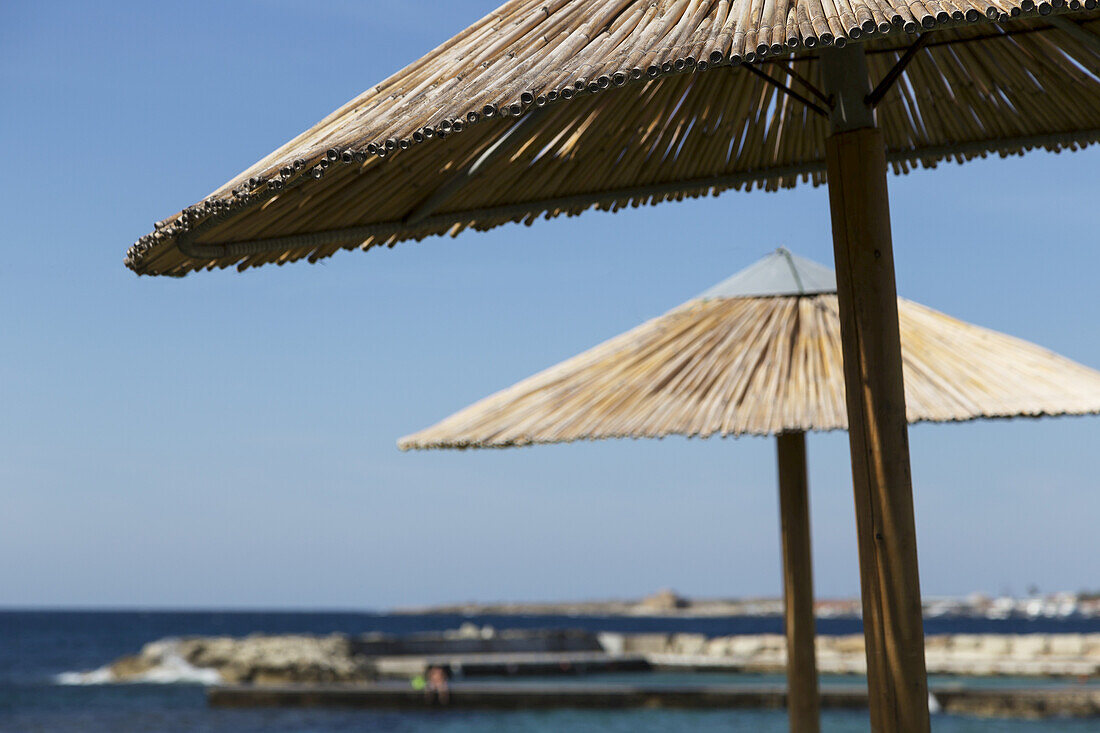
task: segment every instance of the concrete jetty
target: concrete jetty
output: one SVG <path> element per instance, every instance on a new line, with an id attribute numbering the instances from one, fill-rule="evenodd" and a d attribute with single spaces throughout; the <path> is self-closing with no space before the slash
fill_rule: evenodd
<path id="1" fill-rule="evenodd" d="M 754 687 L 719 685 L 664 686 L 588 684 L 523 684 L 476 682 L 460 682 L 450 685 L 446 707 L 461 709 L 639 708 L 717 708 L 782 709 L 787 701 L 783 687 Z M 398 682 L 382 682 L 370 685 L 288 686 L 268 687 L 234 686 L 209 688 L 207 695 L 210 705 L 216 707 L 348 707 L 390 709 L 421 709 L 443 706 L 436 697 Z M 822 691 L 822 706 L 828 708 L 861 708 L 867 705 L 866 691 L 856 688 L 839 688 Z"/>
<path id="2" fill-rule="evenodd" d="M 667 686 L 649 685 L 566 684 L 556 683 L 528 684 L 473 682 L 452 683 L 445 706 L 435 697 L 406 683 L 393 681 L 359 685 L 220 686 L 207 689 L 209 705 L 224 708 L 267 707 L 350 707 L 368 709 L 422 709 L 435 708 L 511 710 L 520 709 L 583 708 L 783 709 L 786 704 L 786 692 L 782 686 L 704 685 Z M 1067 686 L 1044 689 L 1003 689 L 958 687 L 933 688 L 932 693 L 942 712 L 987 717 L 1100 717 L 1100 688 Z M 867 707 L 867 692 L 860 687 L 824 686 L 820 692 L 823 709 L 858 709 Z"/>
<path id="3" fill-rule="evenodd" d="M 648 671 L 654 668 L 643 654 L 611 654 L 601 651 L 574 651 L 568 652 L 437 654 L 437 655 L 377 657 L 372 662 L 378 676 L 384 678 L 407 678 L 422 674 L 430 667 L 446 667 L 454 673 L 469 677 L 504 676 L 546 676 Z"/>
<path id="4" fill-rule="evenodd" d="M 468 677 L 492 675 L 545 675 L 625 671 L 648 669 L 757 673 L 783 673 L 786 666 L 786 644 L 782 635 L 766 634 L 709 638 L 699 634 L 627 634 L 553 630 L 495 630 L 470 626 L 456 631 L 395 637 L 378 634 L 358 636 L 255 635 L 243 638 L 213 637 L 163 640 L 147 644 L 138 654 L 117 660 L 104 669 L 88 673 L 119 681 L 140 681 L 181 659 L 229 684 L 365 683 L 380 679 L 421 675 L 429 666 L 446 666 Z M 977 635 L 926 636 L 926 660 L 929 673 L 960 676 L 1061 677 L 1075 680 L 1100 678 L 1100 634 L 1065 634 Z M 862 675 L 866 668 L 863 635 L 817 637 L 817 666 L 823 674 Z"/>

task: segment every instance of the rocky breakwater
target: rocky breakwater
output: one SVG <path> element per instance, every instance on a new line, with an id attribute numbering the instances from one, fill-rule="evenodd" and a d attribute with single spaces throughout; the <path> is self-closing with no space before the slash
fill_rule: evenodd
<path id="1" fill-rule="evenodd" d="M 926 660 L 929 673 L 968 676 L 1009 676 L 1032 677 L 1060 676 L 1078 678 L 1100 677 L 1100 634 L 1060 634 L 982 635 L 956 634 L 926 637 Z M 622 653 L 642 653 L 655 667 L 713 669 L 765 673 L 784 672 L 786 663 L 786 641 L 782 635 L 759 635 L 710 638 L 694 634 L 657 634 L 623 635 L 603 634 L 600 641 Z M 819 636 L 816 640 L 816 653 L 819 670 L 826 674 L 865 674 L 866 666 L 863 635 Z"/>
<path id="2" fill-rule="evenodd" d="M 257 684 L 365 682 L 374 678 L 375 672 L 369 657 L 354 652 L 352 639 L 335 633 L 329 636 L 287 635 L 272 636 L 254 635 L 242 638 L 204 637 L 162 640 L 146 644 L 138 654 L 121 658 L 104 668 L 88 674 L 98 676 L 100 681 L 137 682 L 159 682 L 188 681 L 208 684 L 227 683 L 246 683 Z"/>
<path id="3" fill-rule="evenodd" d="M 102 668 L 88 672 L 64 673 L 59 681 L 80 684 L 123 682 L 192 682 L 204 684 L 253 684 L 258 685 L 360 683 L 383 677 L 411 677 L 423 673 L 429 664 L 447 663 L 451 659 L 472 659 L 497 655 L 605 654 L 595 633 L 566 630 L 497 630 L 466 624 L 456 630 L 397 636 L 376 633 L 353 636 L 334 634 L 326 636 L 298 635 L 252 635 L 242 638 L 220 637 L 198 637 L 160 640 L 146 644 L 137 654 L 123 657 Z"/>
<path id="4" fill-rule="evenodd" d="M 148 644 L 137 654 L 123 658 L 97 671 L 72 674 L 65 682 L 184 681 L 254 685 L 360 683 L 384 677 L 411 677 L 423 673 L 427 666 L 441 664 L 466 674 L 547 674 L 557 667 L 570 671 L 624 668 L 621 660 L 632 660 L 630 669 L 661 668 L 688 671 L 732 671 L 752 673 L 783 673 L 786 665 L 786 644 L 783 636 L 766 634 L 710 638 L 696 634 L 625 634 L 551 630 L 497 631 L 468 625 L 456 631 L 396 637 L 377 634 L 358 636 L 255 635 L 242 638 L 215 637 L 162 640 Z M 929 673 L 965 676 L 984 676 L 1100 678 L 1100 634 L 958 635 L 927 637 L 926 656 Z M 824 674 L 864 674 L 866 669 L 863 635 L 817 637 L 816 645 L 818 668 Z"/>

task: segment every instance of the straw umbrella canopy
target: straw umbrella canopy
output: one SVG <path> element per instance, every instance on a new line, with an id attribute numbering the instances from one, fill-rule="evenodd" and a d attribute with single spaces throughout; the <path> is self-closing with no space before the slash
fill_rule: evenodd
<path id="1" fill-rule="evenodd" d="M 864 49 L 875 109 L 890 165 L 899 173 L 918 166 L 1035 148 L 1070 149 L 1100 140 L 1100 13 L 1094 0 L 755 0 L 521 0 L 508 3 L 389 78 L 374 86 L 192 206 L 159 222 L 128 251 L 125 264 L 139 274 L 183 275 L 198 269 L 318 260 L 343 249 L 364 249 L 427 236 L 600 208 L 613 209 L 756 186 L 772 189 L 825 180 L 830 97 L 824 74 L 828 51 Z"/>
<path id="2" fill-rule="evenodd" d="M 616 438 L 713 437 L 763 436 L 847 429 L 840 326 L 834 271 L 781 248 L 680 306 L 459 411 L 436 424 L 399 440 L 401 449 L 500 448 Z M 1100 373 L 1026 341 L 961 321 L 899 296 L 898 305 L 908 423 L 954 422 L 978 419 L 1100 414 Z"/>
<path id="3" fill-rule="evenodd" d="M 788 667 L 788 702 L 792 731 L 817 730 L 819 706 L 814 648 L 813 597 L 804 433 L 847 428 L 840 325 L 834 272 L 781 249 L 671 311 L 467 407 L 435 425 L 398 441 L 402 449 L 495 448 L 604 439 L 762 435 L 777 435 Z M 910 423 L 1100 413 L 1100 373 L 1025 341 L 959 321 L 918 303 L 898 298 L 907 418 Z"/>
<path id="4" fill-rule="evenodd" d="M 928 731 L 927 691 L 885 172 L 986 155 L 1075 148 L 1100 140 L 1100 48 L 1097 0 L 512 0 L 417 61 L 360 95 L 193 206 L 167 218 L 128 250 L 126 264 L 139 274 L 181 276 L 199 269 L 319 260 L 336 252 L 582 211 L 593 206 L 607 210 L 753 187 L 775 189 L 828 179 L 836 259 L 862 579 L 873 729 Z"/>

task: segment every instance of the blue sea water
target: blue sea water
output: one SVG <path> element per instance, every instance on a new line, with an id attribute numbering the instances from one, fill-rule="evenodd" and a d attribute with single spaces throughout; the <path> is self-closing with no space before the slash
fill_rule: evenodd
<path id="1" fill-rule="evenodd" d="M 781 621 L 774 617 L 742 617 L 706 619 L 536 616 L 393 615 L 361 613 L 274 612 L 0 611 L 0 732 L 117 731 L 205 731 L 211 733 L 238 731 L 295 731 L 314 733 L 351 730 L 472 732 L 477 731 L 749 731 L 763 733 L 786 731 L 785 714 L 772 711 L 584 711 L 492 712 L 432 711 L 423 713 L 307 710 L 209 710 L 202 687 L 187 684 L 61 685 L 56 678 L 62 672 L 95 669 L 120 656 L 136 652 L 144 643 L 166 637 L 196 635 L 245 635 L 251 633 L 360 633 L 376 631 L 398 634 L 454 628 L 467 621 L 497 628 L 574 628 L 631 632 L 654 631 L 686 631 L 715 635 L 781 632 Z M 1100 619 L 1010 619 L 1000 620 L 941 618 L 926 621 L 927 633 L 1043 633 L 1100 631 Z M 937 715 L 932 729 L 944 733 L 983 731 L 1022 733 L 1100 731 L 1097 721 L 989 721 Z M 822 719 L 826 731 L 867 731 L 865 712 L 827 712 Z M 858 633 L 859 621 L 854 619 L 820 619 L 820 634 Z"/>

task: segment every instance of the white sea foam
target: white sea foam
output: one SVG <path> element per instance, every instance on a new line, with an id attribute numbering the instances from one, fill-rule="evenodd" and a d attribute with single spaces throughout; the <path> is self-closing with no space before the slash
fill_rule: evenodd
<path id="1" fill-rule="evenodd" d="M 63 672 L 55 677 L 56 683 L 64 685 L 88 685 L 134 683 L 216 685 L 223 681 L 219 672 L 214 669 L 197 667 L 189 663 L 173 649 L 166 649 L 160 656 L 159 663 L 142 673 L 125 679 L 119 679 L 108 666 L 86 672 Z"/>
<path id="2" fill-rule="evenodd" d="M 103 667 L 98 669 L 84 672 L 73 671 L 61 673 L 55 676 L 55 680 L 58 684 L 65 685 L 83 685 L 108 684 L 116 681 L 113 672 L 107 667 Z"/>

